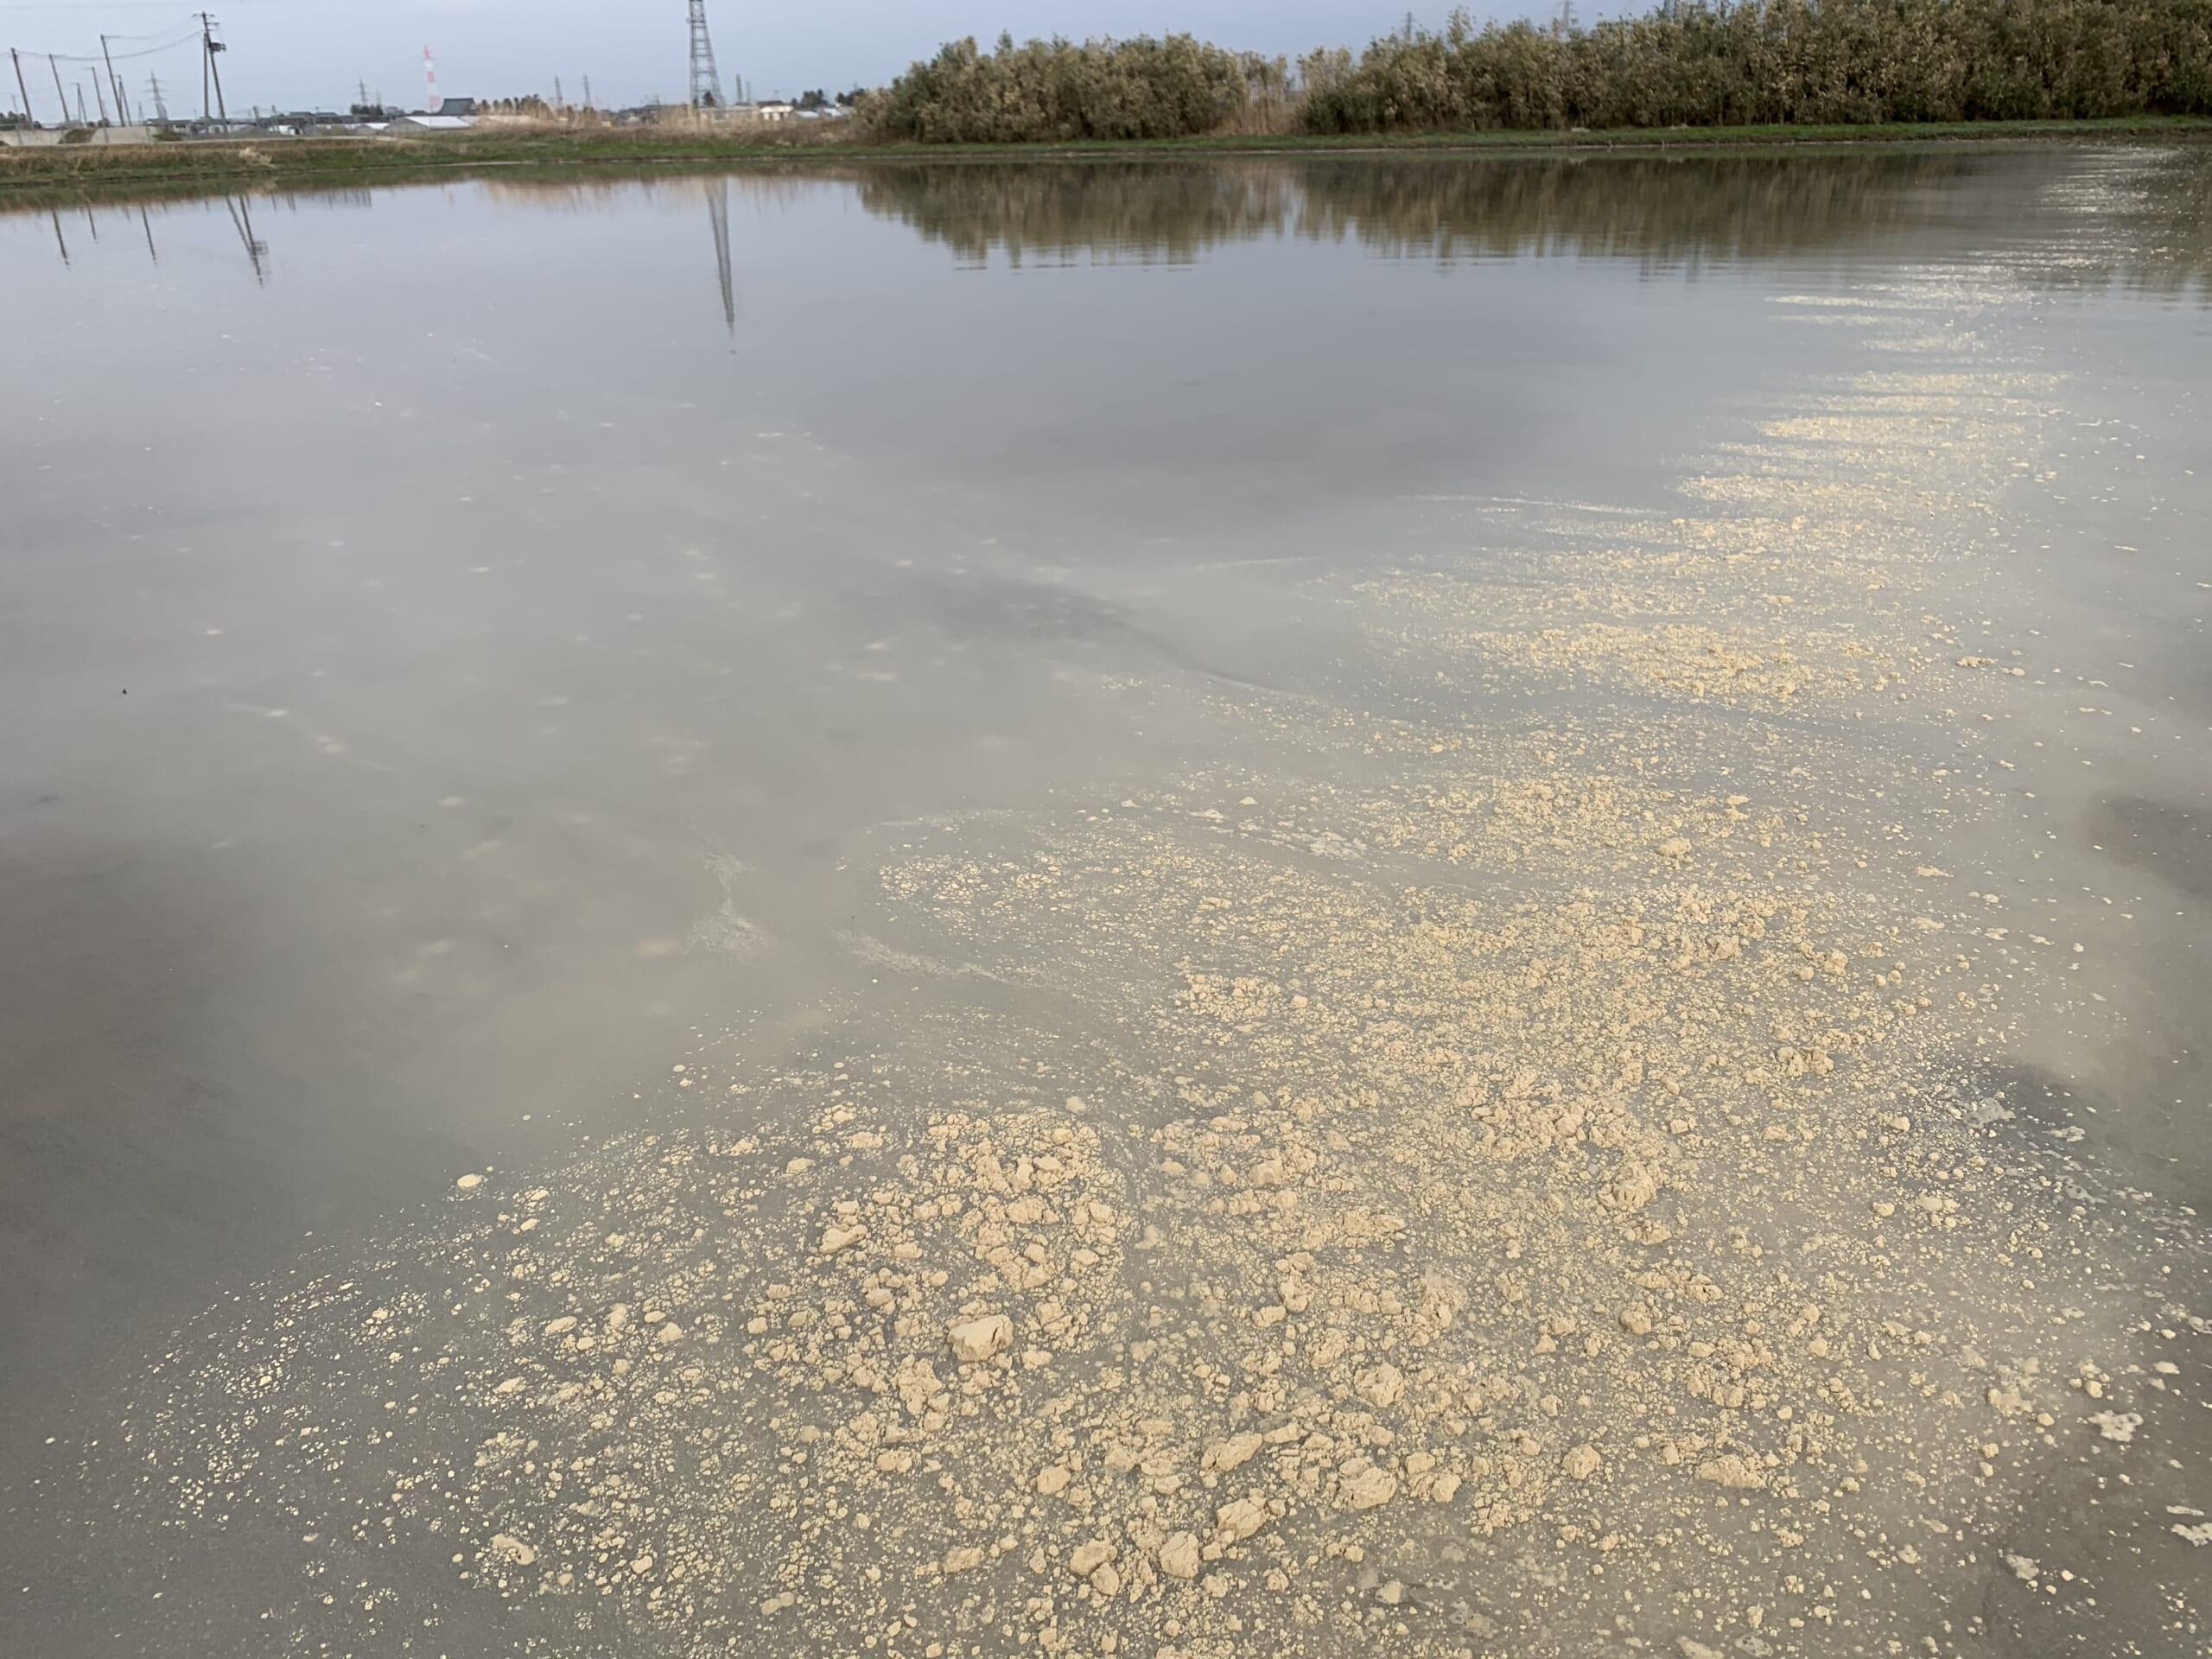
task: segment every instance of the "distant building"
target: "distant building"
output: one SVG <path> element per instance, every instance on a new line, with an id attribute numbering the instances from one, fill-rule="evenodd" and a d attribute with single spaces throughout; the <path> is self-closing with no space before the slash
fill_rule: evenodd
<path id="1" fill-rule="evenodd" d="M 469 130 L 476 124 L 473 116 L 457 116 L 441 113 L 436 115 L 416 114 L 397 117 L 383 126 L 382 130 L 393 133 L 454 132 Z"/>
<path id="2" fill-rule="evenodd" d="M 790 119 L 795 112 L 795 106 L 789 102 L 772 101 L 761 103 L 752 107 L 757 119 L 764 121 L 783 121 Z"/>

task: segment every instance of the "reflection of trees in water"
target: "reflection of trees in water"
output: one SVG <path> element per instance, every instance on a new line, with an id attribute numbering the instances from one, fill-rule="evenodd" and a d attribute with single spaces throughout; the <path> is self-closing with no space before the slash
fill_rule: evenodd
<path id="1" fill-rule="evenodd" d="M 2073 211 L 2077 227 L 2084 237 L 2125 236 L 2121 246 L 2100 246 L 2094 240 L 2041 264 L 2027 274 L 2047 286 L 2090 288 L 2117 279 L 2140 291 L 2194 297 L 2212 304 L 2212 159 L 2201 152 L 2183 151 L 2107 157 L 2107 174 L 2090 175 L 2061 196 L 2060 208 Z"/>
<path id="2" fill-rule="evenodd" d="M 1552 254 L 1637 258 L 1666 266 L 1776 257 L 1806 250 L 1880 244 L 1924 222 L 1931 202 L 1971 176 L 1969 163 L 1958 157 L 1894 154 L 1817 158 L 1752 156 L 1583 160 L 1516 159 L 1456 166 L 1446 161 L 1363 168 L 1348 159 L 1313 162 L 1301 168 L 1305 207 L 1300 232 L 1325 239 L 1353 239 L 1385 254 L 1448 259 Z"/>
<path id="3" fill-rule="evenodd" d="M 895 219 L 979 263 L 996 251 L 1017 264 L 1027 260 L 1060 261 L 1079 257 L 1187 262 L 1211 246 L 1282 232 L 1294 218 L 1298 193 L 1294 169 L 1273 163 L 970 163 L 871 165 L 854 172 L 861 203 L 871 212 Z"/>
<path id="4" fill-rule="evenodd" d="M 1354 242 L 1388 256 L 1444 260 L 1546 255 L 1628 257 L 1666 269 L 1829 251 L 2050 235 L 2063 238 L 2076 226 L 2044 159 L 1957 151 L 1549 158 L 1344 157 L 1223 162 L 917 164 L 859 168 L 853 174 L 863 205 L 972 258 L 1191 260 L 1214 245 L 1274 235 Z M 2193 156 L 2131 152 L 2113 161 L 2127 179 L 2097 199 L 2132 233 L 2069 248 L 2063 258 L 2029 266 L 2031 278 L 2070 283 L 2113 280 L 2168 291 L 2212 286 L 2212 167 Z"/>

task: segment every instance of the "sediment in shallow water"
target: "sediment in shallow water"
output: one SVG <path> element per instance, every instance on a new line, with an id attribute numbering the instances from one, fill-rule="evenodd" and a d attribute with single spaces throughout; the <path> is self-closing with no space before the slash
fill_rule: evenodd
<path id="1" fill-rule="evenodd" d="M 2063 1003 L 2073 951 L 1996 925 L 1943 861 L 2001 760 L 1977 728 L 2010 659 L 1959 619 L 2005 479 L 2034 455 L 2055 385 L 1945 320 L 2011 302 L 2001 279 L 1942 270 L 1860 297 L 1877 373 L 1821 390 L 1693 469 L 1678 510 L 1604 524 L 1539 514 L 1517 527 L 1548 581 L 1500 582 L 1482 563 L 1317 590 L 1370 621 L 1376 653 L 1436 691 L 1433 705 L 1374 719 L 1252 693 L 1126 683 L 1101 695 L 1209 699 L 1244 759 L 981 838 L 974 823 L 875 849 L 870 961 L 969 989 L 830 1027 L 804 1064 L 702 1044 L 668 1119 L 547 1172 L 477 1181 L 387 1249 L 186 1335 L 122 1435 L 143 1471 L 135 1508 L 207 1528 L 251 1513 L 296 1521 L 306 1590 L 277 1623 L 294 1647 L 367 1647 L 488 1600 L 564 1651 L 1340 1653 L 1830 1652 L 2094 1650 L 2094 1598 L 2047 1547 L 2022 1548 L 2044 1482 L 2156 1444 L 2171 1367 L 2206 1332 L 2164 1272 L 2196 1245 L 2185 1219 L 2111 1201 L 2022 1125 L 1993 1077 L 2019 1025 Z M 2173 1553 L 2191 1546 L 2145 1459 L 2118 1518 Z M 2196 1618 L 2191 1580 L 2152 1560 L 2177 1632 Z M 445 1583 L 379 1565 L 437 1559 Z"/>

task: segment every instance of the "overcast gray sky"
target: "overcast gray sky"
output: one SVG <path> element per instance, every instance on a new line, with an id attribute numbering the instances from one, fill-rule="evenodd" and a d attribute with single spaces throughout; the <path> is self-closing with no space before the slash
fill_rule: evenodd
<path id="1" fill-rule="evenodd" d="M 391 102 L 415 108 L 423 102 L 422 50 L 431 48 L 446 93 L 496 97 L 551 90 L 557 74 L 569 98 L 580 98 L 585 74 L 601 105 L 685 98 L 687 83 L 686 0 L 206 0 L 230 49 L 219 60 L 231 106 L 343 107 L 361 79 Z M 760 94 L 880 84 L 945 40 L 972 34 L 988 41 L 1005 27 L 1017 35 L 1123 35 L 1185 29 L 1226 45 L 1293 54 L 1322 43 L 1359 45 L 1402 22 L 1404 0 L 820 0 L 774 6 L 708 0 L 710 27 L 723 77 L 742 73 Z M 0 0 L 0 42 L 39 55 L 23 66 L 35 113 L 51 119 L 54 83 L 42 56 L 48 52 L 97 56 L 103 31 L 115 52 L 146 52 L 115 65 L 133 99 L 143 97 L 149 72 L 160 73 L 175 116 L 197 111 L 201 80 L 196 48 L 162 48 L 192 28 L 188 5 L 169 0 Z M 11 73 L 0 62 L 6 106 L 20 104 Z M 1446 6 L 1415 6 L 1416 17 L 1440 24 Z M 65 86 L 87 76 L 84 64 L 62 63 Z"/>

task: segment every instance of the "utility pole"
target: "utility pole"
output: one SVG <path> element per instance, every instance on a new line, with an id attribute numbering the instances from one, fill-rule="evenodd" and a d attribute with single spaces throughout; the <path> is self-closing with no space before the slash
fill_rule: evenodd
<path id="1" fill-rule="evenodd" d="M 215 55 L 226 50 L 226 46 L 213 38 L 213 31 L 217 23 L 210 15 L 203 11 L 197 16 L 202 26 L 203 54 L 203 121 L 208 115 L 208 82 L 212 77 L 216 112 L 227 124 L 227 112 L 220 84 L 219 69 L 215 63 Z"/>
<path id="2" fill-rule="evenodd" d="M 101 123 L 103 126 L 109 124 L 109 118 L 105 95 L 101 89 L 99 76 L 93 77 L 96 102 L 100 112 Z M 81 81 L 79 93 L 81 106 Z"/>
<path id="3" fill-rule="evenodd" d="M 557 74 L 554 77 L 555 92 L 554 106 L 556 111 L 564 106 L 564 99 L 561 79 Z"/>
<path id="4" fill-rule="evenodd" d="M 594 108 L 593 97 L 589 76 L 586 74 L 582 78 L 583 105 L 586 109 Z"/>
<path id="5" fill-rule="evenodd" d="M 11 46 L 10 49 L 11 60 L 23 104 L 25 119 L 35 122 L 22 69 L 19 52 Z"/>
<path id="6" fill-rule="evenodd" d="M 122 118 L 122 97 L 120 83 L 116 78 L 108 44 L 108 37 L 103 34 L 100 37 L 104 60 L 111 85 L 115 92 L 118 121 Z"/>
<path id="7" fill-rule="evenodd" d="M 66 127 L 69 124 L 70 118 L 67 96 L 60 79 L 54 55 L 49 53 L 48 57 L 50 72 L 54 78 L 57 93 L 61 107 L 61 124 Z"/>
<path id="8" fill-rule="evenodd" d="M 80 80 L 77 87 L 78 124 L 81 126 L 87 126 L 91 124 L 86 114 L 85 101 L 83 96 L 83 87 Z"/>

